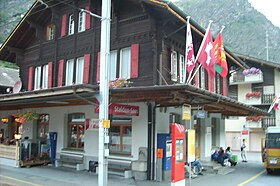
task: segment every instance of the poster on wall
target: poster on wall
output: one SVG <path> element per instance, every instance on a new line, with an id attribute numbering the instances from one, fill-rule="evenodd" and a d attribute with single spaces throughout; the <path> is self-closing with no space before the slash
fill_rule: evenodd
<path id="1" fill-rule="evenodd" d="M 191 120 L 191 106 L 186 104 L 185 103 L 182 107 L 182 120 Z"/>

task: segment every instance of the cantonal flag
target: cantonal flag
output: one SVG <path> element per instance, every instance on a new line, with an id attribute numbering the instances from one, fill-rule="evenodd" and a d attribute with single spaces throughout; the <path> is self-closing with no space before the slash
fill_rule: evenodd
<path id="1" fill-rule="evenodd" d="M 189 20 L 189 18 L 187 23 L 186 38 L 186 55 L 185 53 L 186 59 L 185 58 L 186 62 L 187 70 L 189 73 L 194 69 L 195 65 L 195 61 L 194 52 L 192 36 Z"/>
<path id="2" fill-rule="evenodd" d="M 210 23 L 209 24 L 205 34 L 201 45 L 197 55 L 197 59 L 200 64 L 206 69 L 210 77 L 214 78 L 215 76 L 215 65 L 214 54 L 214 50 L 212 36 L 210 29 Z"/>
<path id="3" fill-rule="evenodd" d="M 226 77 L 228 73 L 228 68 L 227 64 L 226 57 L 223 44 L 222 36 L 221 32 L 220 32 L 217 37 L 215 41 L 214 42 L 214 51 L 215 63 L 215 68 L 216 72 L 220 74 L 222 77 Z"/>

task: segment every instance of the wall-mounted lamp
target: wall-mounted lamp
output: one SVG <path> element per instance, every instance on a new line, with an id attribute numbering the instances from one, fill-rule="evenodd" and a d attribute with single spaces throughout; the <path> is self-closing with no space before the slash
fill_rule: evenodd
<path id="1" fill-rule="evenodd" d="M 15 120 L 15 122 L 20 122 L 20 118 L 18 117 L 16 117 Z"/>
<path id="2" fill-rule="evenodd" d="M 7 122 L 8 124 L 9 119 L 7 118 L 3 118 L 1 119 L 2 123 L 6 124 Z"/>

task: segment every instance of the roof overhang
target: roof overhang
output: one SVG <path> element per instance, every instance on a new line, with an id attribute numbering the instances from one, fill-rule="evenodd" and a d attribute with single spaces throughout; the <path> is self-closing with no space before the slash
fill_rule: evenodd
<path id="1" fill-rule="evenodd" d="M 165 86 L 152 86 L 130 87 L 118 88 L 110 89 L 110 103 L 124 103 L 147 102 L 152 102 L 158 107 L 174 107 L 181 106 L 184 104 L 189 104 L 193 107 L 199 107 L 204 108 L 204 110 L 210 113 L 220 113 L 225 116 L 249 116 L 256 115 L 261 116 L 269 115 L 266 111 L 244 104 L 232 99 L 201 89 L 191 85 L 169 85 Z M 99 87 L 90 85 L 72 85 L 74 86 L 56 87 L 56 88 L 11 94 L 0 95 L 0 110 L 14 110 L 28 108 L 34 108 L 82 105 L 97 105 L 98 97 Z"/>

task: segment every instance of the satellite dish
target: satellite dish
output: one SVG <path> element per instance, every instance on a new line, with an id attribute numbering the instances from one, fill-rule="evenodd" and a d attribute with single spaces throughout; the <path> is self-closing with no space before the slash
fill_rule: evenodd
<path id="1" fill-rule="evenodd" d="M 13 93 L 17 93 L 21 90 L 22 86 L 22 82 L 21 81 L 17 81 L 14 86 L 13 89 Z"/>

